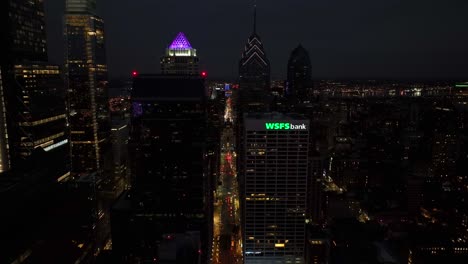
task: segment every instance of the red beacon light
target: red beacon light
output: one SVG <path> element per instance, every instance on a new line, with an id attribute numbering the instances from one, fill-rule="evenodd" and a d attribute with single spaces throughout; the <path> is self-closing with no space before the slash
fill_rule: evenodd
<path id="1" fill-rule="evenodd" d="M 132 71 L 132 76 L 135 77 L 139 74 L 138 73 L 137 71 Z"/>
<path id="2" fill-rule="evenodd" d="M 202 71 L 201 74 L 202 77 L 207 77 L 207 72 L 206 71 Z"/>

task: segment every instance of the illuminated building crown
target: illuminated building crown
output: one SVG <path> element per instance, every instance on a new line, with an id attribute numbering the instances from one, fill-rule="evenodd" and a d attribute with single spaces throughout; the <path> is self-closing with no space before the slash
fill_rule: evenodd
<path id="1" fill-rule="evenodd" d="M 269 62 L 266 56 L 264 49 L 263 44 L 259 36 L 256 31 L 257 27 L 256 12 L 256 6 L 254 6 L 254 15 L 253 32 L 251 36 L 249 37 L 244 49 L 240 63 L 241 67 L 250 64 L 258 64 L 264 67 L 269 67 Z"/>
<path id="2" fill-rule="evenodd" d="M 166 50 L 166 55 L 169 56 L 185 56 L 196 57 L 196 49 L 192 48 L 192 47 L 190 43 L 186 37 L 183 32 L 179 32 L 178 34 L 171 44 Z"/>

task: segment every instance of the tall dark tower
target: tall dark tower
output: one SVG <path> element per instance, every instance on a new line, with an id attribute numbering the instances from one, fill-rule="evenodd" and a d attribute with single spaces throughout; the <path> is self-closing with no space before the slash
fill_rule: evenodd
<path id="1" fill-rule="evenodd" d="M 129 151 L 132 182 L 132 190 L 127 194 L 122 195 L 114 205 L 112 213 L 112 229 L 113 249 L 121 260 L 131 264 L 134 258 L 169 261 L 166 243 L 177 240 L 177 236 L 192 237 L 194 246 L 187 247 L 181 244 L 180 252 L 174 252 L 174 263 L 200 263 L 200 259 L 206 261 L 211 236 L 212 194 L 209 177 L 213 173 L 208 166 L 208 148 L 207 97 L 204 79 L 199 76 L 187 75 L 154 75 L 146 74 L 134 76 L 132 95 L 132 114 L 130 128 Z"/>
<path id="2" fill-rule="evenodd" d="M 45 25 L 44 1 L 40 0 L 7 0 L 0 3 L 0 36 L 3 47 L 0 52 L 1 80 L 0 102 L 2 108 L 0 122 L 0 173 L 14 167 L 22 166 L 22 162 L 30 156 L 37 149 L 41 148 L 60 165 L 57 171 L 51 173 L 52 180 L 63 179 L 69 175 L 67 150 L 69 146 L 66 122 L 66 109 L 64 101 L 64 85 L 58 66 L 48 64 Z"/>
<path id="3" fill-rule="evenodd" d="M 267 97 L 270 87 L 270 64 L 266 56 L 262 42 L 256 30 L 256 5 L 254 8 L 254 14 L 253 33 L 248 39 L 239 64 L 240 107 L 242 112 L 261 111 L 268 109 L 268 102 Z"/>
<path id="4" fill-rule="evenodd" d="M 307 51 L 300 45 L 291 52 L 291 54 L 288 63 L 287 81 L 286 90 L 286 96 L 292 98 L 290 97 L 299 98 L 305 98 L 308 94 L 308 89 L 311 85 L 311 64 L 309 55 Z"/>
<path id="5" fill-rule="evenodd" d="M 72 173 L 76 175 L 93 172 L 102 173 L 105 156 L 110 149 L 110 136 L 109 113 L 106 93 L 107 79 L 107 71 L 104 32 L 104 20 L 95 14 L 96 0 L 67 0 L 66 4 L 65 25 L 66 51 L 66 72 L 68 79 L 68 100 L 69 106 L 72 149 Z"/>

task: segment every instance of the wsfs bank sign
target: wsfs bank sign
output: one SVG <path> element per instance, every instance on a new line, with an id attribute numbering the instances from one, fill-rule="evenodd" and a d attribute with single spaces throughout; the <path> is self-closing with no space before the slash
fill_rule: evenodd
<path id="1" fill-rule="evenodd" d="M 283 123 L 265 123 L 265 126 L 266 130 L 307 130 L 307 128 L 305 124 L 301 124 Z"/>

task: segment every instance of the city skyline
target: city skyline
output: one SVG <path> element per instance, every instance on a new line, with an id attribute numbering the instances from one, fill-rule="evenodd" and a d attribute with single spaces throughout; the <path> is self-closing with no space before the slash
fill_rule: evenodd
<path id="1" fill-rule="evenodd" d="M 358 5 L 339 0 L 329 3 L 314 1 L 258 1 L 258 28 L 271 62 L 273 79 L 286 79 L 286 65 L 290 52 L 300 43 L 310 52 L 313 78 L 425 79 L 461 79 L 467 77 L 468 63 L 463 58 L 467 57 L 468 35 L 464 26 L 468 19 L 463 14 L 464 7 L 468 7 L 468 2 L 454 0 L 449 4 L 418 1 L 387 1 L 383 3 L 374 3 L 367 0 Z M 212 78 L 236 79 L 236 63 L 246 40 L 246 32 L 251 31 L 251 18 L 253 11 L 253 1 L 240 1 L 223 3 L 207 1 L 201 3 L 178 1 L 185 9 L 177 8 L 175 3 L 144 1 L 114 1 L 102 0 L 97 2 L 98 12 L 106 21 L 106 33 L 110 78 L 127 77 L 132 70 L 151 73 L 159 70 L 159 58 L 175 35 L 180 31 L 184 32 L 193 45 L 200 50 L 200 68 L 209 72 Z M 62 63 L 62 46 L 61 35 L 63 2 L 58 1 L 46 1 L 47 24 L 50 59 L 53 63 Z M 176 14 L 164 11 L 176 8 Z M 194 21 L 187 24 L 186 20 Z"/>
<path id="2" fill-rule="evenodd" d="M 0 3 L 0 37 L 5 45 L 0 51 L 0 244 L 0 263 L 165 264 L 397 264 L 468 263 L 468 76 L 468 35 L 463 27 L 466 18 L 461 0 L 438 4 L 416 0 L 358 1 L 266 1 L 244 0 L 217 3 L 211 0 L 200 2 L 81 0 L 5 0 Z"/>

